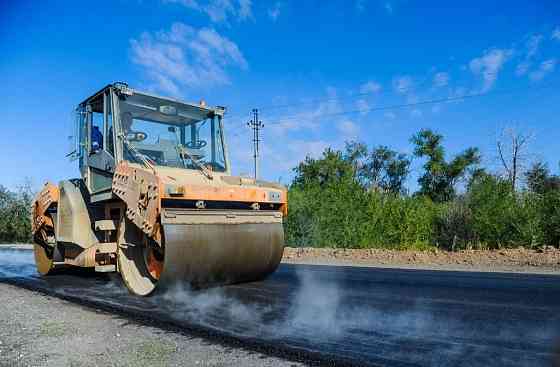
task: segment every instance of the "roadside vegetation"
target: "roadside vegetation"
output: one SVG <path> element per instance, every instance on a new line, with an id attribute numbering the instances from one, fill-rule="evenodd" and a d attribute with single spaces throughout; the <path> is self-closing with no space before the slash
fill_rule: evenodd
<path id="1" fill-rule="evenodd" d="M 519 134 L 509 133 L 507 150 L 504 141 L 498 142 L 499 162 L 503 168 L 502 173 L 493 173 L 481 166 L 481 155 L 477 148 L 469 148 L 453 157 L 447 157 L 442 136 L 431 130 L 423 129 L 410 139 L 413 149 L 412 156 L 396 152 L 386 146 L 368 147 L 362 143 L 350 142 L 343 151 L 327 149 L 319 159 L 307 158 L 295 168 L 295 178 L 289 189 L 289 214 L 286 225 L 287 244 L 297 247 L 385 248 L 402 249 L 419 249 L 438 248 L 446 250 L 475 249 L 495 249 L 521 246 L 531 248 L 546 246 L 558 246 L 560 242 L 560 177 L 553 175 L 545 164 L 536 161 L 522 170 L 522 155 L 527 138 Z M 410 193 L 406 186 L 412 159 L 421 159 L 423 164 L 418 183 L 418 192 Z"/>
<path id="2" fill-rule="evenodd" d="M 523 166 L 522 161 L 528 137 L 510 131 L 505 139 L 497 143 L 498 159 L 502 172 L 491 172 L 481 165 L 481 155 L 477 148 L 470 148 L 451 157 L 446 154 L 443 135 L 424 128 L 410 139 L 413 154 L 409 155 L 397 152 L 386 146 L 369 147 L 359 142 L 348 142 L 342 151 L 327 149 L 319 159 L 307 158 L 294 169 L 295 176 L 289 187 L 289 214 L 285 224 L 287 245 L 295 247 L 382 248 L 397 249 L 429 249 L 438 248 L 443 250 L 480 249 L 494 249 L 518 247 L 537 248 L 545 246 L 559 247 L 560 241 L 560 177 L 551 173 L 545 163 L 537 162 Z M 13 192 L 0 185 L 0 243 L 30 243 L 30 211 L 34 194 L 28 184 Z M 407 185 L 413 159 L 422 160 L 417 192 L 410 192 Z"/>
<path id="3" fill-rule="evenodd" d="M 0 185 L 0 243 L 29 243 L 31 240 L 31 226 L 30 222 L 31 216 L 31 206 L 34 195 L 30 185 L 27 184 L 22 186 L 15 191 L 11 191 Z"/>

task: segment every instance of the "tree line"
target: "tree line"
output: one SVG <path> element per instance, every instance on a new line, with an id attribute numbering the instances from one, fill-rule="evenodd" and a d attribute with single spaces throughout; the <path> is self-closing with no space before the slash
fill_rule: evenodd
<path id="1" fill-rule="evenodd" d="M 287 243 L 294 246 L 371 248 L 375 247 L 398 248 L 439 248 L 449 250 L 472 248 L 485 248 L 558 246 L 560 242 L 560 177 L 551 173 L 546 164 L 538 161 L 523 170 L 520 162 L 529 137 L 508 132 L 509 140 L 498 141 L 497 148 L 504 173 L 493 173 L 481 166 L 481 154 L 478 148 L 471 147 L 452 157 L 447 157 L 443 136 L 429 129 L 423 129 L 409 139 L 414 149 L 410 156 L 393 150 L 386 146 L 369 147 L 360 142 L 348 142 L 343 150 L 326 149 L 318 160 L 308 157 L 294 169 L 295 177 L 289 188 L 289 214 L 285 225 Z M 413 159 L 422 159 L 423 165 L 418 181 L 418 192 L 410 193 L 406 186 Z M 522 187 L 518 181 L 526 182 Z"/>
<path id="2" fill-rule="evenodd" d="M 318 160 L 308 157 L 294 169 L 295 176 L 289 187 L 289 210 L 285 225 L 286 241 L 288 245 L 321 247 L 423 249 L 436 247 L 447 250 L 456 250 L 468 248 L 484 248 L 560 246 L 560 177 L 552 173 L 545 163 L 536 162 L 525 168 L 521 164 L 528 137 L 509 131 L 505 139 L 497 143 L 498 160 L 503 169 L 501 174 L 491 172 L 481 165 L 481 155 L 479 149 L 472 147 L 451 157 L 447 157 L 443 136 L 429 129 L 423 129 L 409 139 L 413 149 L 410 155 L 398 152 L 386 146 L 369 147 L 361 142 L 348 142 L 343 150 L 326 149 Z M 0 243 L 30 242 L 31 238 L 30 211 L 34 195 L 28 183 L 13 192 L 0 185 Z M 413 159 L 422 159 L 423 165 L 418 180 L 418 190 L 412 193 L 406 188 Z"/>
<path id="3" fill-rule="evenodd" d="M 29 243 L 31 240 L 31 207 L 34 195 L 30 185 L 27 184 L 20 187 L 15 191 L 11 191 L 0 185 L 0 243 Z"/>

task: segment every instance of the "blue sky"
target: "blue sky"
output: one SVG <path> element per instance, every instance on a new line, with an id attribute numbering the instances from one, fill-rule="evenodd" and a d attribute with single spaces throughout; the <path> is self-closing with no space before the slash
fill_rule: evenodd
<path id="1" fill-rule="evenodd" d="M 47 179 L 55 181 L 79 175 L 74 163 L 67 161 L 73 108 L 81 100 L 111 81 L 126 81 L 133 87 L 197 102 L 203 98 L 210 104 L 228 106 L 227 135 L 235 174 L 252 174 L 251 132 L 245 124 L 253 107 L 260 107 L 263 123 L 262 178 L 290 182 L 292 168 L 307 155 L 317 156 L 327 147 L 342 148 L 345 140 L 357 139 L 371 145 L 383 144 L 404 152 L 410 152 L 409 136 L 423 127 L 433 128 L 445 136 L 449 155 L 474 145 L 481 148 L 486 166 L 498 170 L 494 143 L 503 128 L 511 126 L 533 135 L 527 160 L 543 159 L 557 172 L 559 159 L 557 141 L 560 136 L 560 3 L 556 1 L 472 1 L 449 5 L 449 1 L 429 2 L 396 0 L 298 1 L 216 0 L 113 0 L 79 4 L 75 1 L 42 2 L 21 0 L 0 2 L 0 99 L 3 113 L 0 140 L 1 184 L 13 188 L 29 176 L 37 187 Z M 461 101 L 377 110 L 382 107 L 482 93 L 486 96 Z M 416 160 L 411 180 L 412 188 L 422 162 Z"/>

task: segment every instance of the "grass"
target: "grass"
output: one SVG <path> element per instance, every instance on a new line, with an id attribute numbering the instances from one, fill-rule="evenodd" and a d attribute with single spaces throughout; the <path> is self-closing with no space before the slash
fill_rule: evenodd
<path id="1" fill-rule="evenodd" d="M 42 336 L 51 337 L 60 337 L 66 335 L 67 329 L 63 322 L 57 321 L 48 320 L 43 322 L 40 326 L 39 334 Z"/>
<path id="2" fill-rule="evenodd" d="M 177 347 L 175 343 L 162 341 L 155 339 L 142 342 L 135 349 L 133 356 L 135 363 L 130 364 L 136 366 L 166 366 L 171 355 L 177 351 Z"/>

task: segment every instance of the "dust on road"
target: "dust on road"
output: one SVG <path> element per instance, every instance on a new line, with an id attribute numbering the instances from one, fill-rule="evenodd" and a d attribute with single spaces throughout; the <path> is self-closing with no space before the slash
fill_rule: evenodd
<path id="1" fill-rule="evenodd" d="M 135 323 L 123 318 L 104 312 L 93 310 L 52 297 L 6 284 L 0 283 L 0 294 L 2 294 L 2 310 L 0 314 L 0 366 L 20 365 L 25 366 L 146 366 L 154 367 L 161 366 L 301 366 L 299 364 L 240 349 L 233 349 L 211 343 L 201 338 L 187 336 Z"/>

